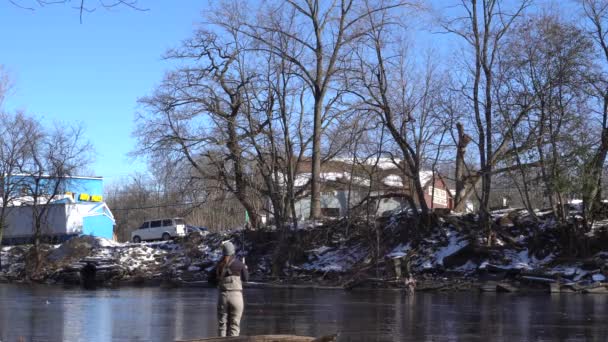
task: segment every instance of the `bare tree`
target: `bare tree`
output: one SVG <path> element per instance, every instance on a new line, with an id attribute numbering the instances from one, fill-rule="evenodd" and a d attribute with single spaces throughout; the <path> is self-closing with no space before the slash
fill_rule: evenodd
<path id="1" fill-rule="evenodd" d="M 590 80 L 597 80 L 598 71 L 594 64 L 594 50 L 592 42 L 581 29 L 560 19 L 557 15 L 545 14 L 530 17 L 527 21 L 516 28 L 507 43 L 508 48 L 503 62 L 509 70 L 509 76 L 512 80 L 511 87 L 517 89 L 517 96 L 533 98 L 536 105 L 529 112 L 525 124 L 520 126 L 519 138 L 512 136 L 515 148 L 517 139 L 520 145 L 530 147 L 516 149 L 514 156 L 520 168 L 520 176 L 523 182 L 524 196 L 527 196 L 529 186 L 527 178 L 532 165 L 539 167 L 549 203 L 555 215 L 561 222 L 565 222 L 565 213 L 566 195 L 575 191 L 580 182 L 570 180 L 579 166 L 580 150 L 587 148 L 585 139 L 573 138 L 577 132 L 583 132 L 588 111 Z M 498 101 L 500 109 L 504 95 Z"/>
<path id="2" fill-rule="evenodd" d="M 597 146 L 590 159 L 585 166 L 585 171 L 583 189 L 583 199 L 584 213 L 587 220 L 591 220 L 593 216 L 594 208 L 601 199 L 602 171 L 606 162 L 606 158 L 608 154 L 608 82 L 604 76 L 595 83 L 596 89 L 596 95 L 600 104 L 600 109 L 596 111 L 600 124 L 600 132 Z M 591 25 L 591 33 L 602 54 L 604 69 L 608 62 L 608 42 L 606 36 L 608 28 L 606 25 L 608 18 L 608 2 L 604 0 L 581 0 L 586 15 Z"/>
<path id="3" fill-rule="evenodd" d="M 398 1 L 392 2 L 382 2 L 369 7 L 363 6 L 352 0 L 344 0 L 327 3 L 317 0 L 290 1 L 284 3 L 280 2 L 268 5 L 260 19 L 255 21 L 251 20 L 242 23 L 237 29 L 254 39 L 258 44 L 257 49 L 268 52 L 288 61 L 294 65 L 294 73 L 307 84 L 313 100 L 313 133 L 311 199 L 311 218 L 317 219 L 321 216 L 320 199 L 320 178 L 322 155 L 322 138 L 324 122 L 328 120 L 327 113 L 336 105 L 342 94 L 341 89 L 333 87 L 337 76 L 342 72 L 349 54 L 349 45 L 364 34 L 360 24 L 367 14 L 399 7 L 404 4 Z M 218 16 L 217 24 L 226 25 L 223 16 Z M 295 48 L 286 51 L 284 41 Z"/>
<path id="4" fill-rule="evenodd" d="M 386 10 L 369 14 L 366 19 L 367 33 L 364 40 L 368 46 L 370 57 L 366 59 L 367 51 L 358 51 L 360 62 L 357 77 L 363 92 L 355 92 L 362 102 L 362 106 L 367 110 L 377 114 L 398 148 L 399 156 L 403 163 L 396 163 L 405 176 L 404 181 L 408 186 L 421 212 L 423 226 L 430 228 L 430 209 L 426 201 L 421 176 L 422 166 L 433 164 L 431 154 L 436 154 L 436 160 L 441 152 L 442 136 L 445 131 L 444 118 L 438 114 L 440 89 L 438 71 L 430 57 L 417 65 L 397 38 L 400 33 L 397 19 Z M 421 73 L 419 68 L 425 68 Z"/>
<path id="5" fill-rule="evenodd" d="M 200 177 L 220 179 L 225 189 L 235 195 L 249 214 L 254 227 L 258 226 L 259 210 L 251 180 L 252 172 L 245 143 L 250 132 L 244 129 L 242 116 L 247 86 L 255 76 L 247 74 L 240 64 L 240 46 L 225 44 L 216 34 L 206 31 L 198 31 L 192 39 L 188 40 L 178 49 L 170 50 L 167 54 L 168 59 L 195 62 L 167 74 L 162 84 L 152 96 L 141 98 L 140 102 L 149 114 L 141 114 L 139 118 L 140 125 L 136 131 L 141 147 L 138 152 L 142 154 L 170 157 L 187 161 L 192 168 L 198 171 Z M 203 165 L 211 165 L 215 167 L 213 174 L 209 174 Z"/>
<path id="6" fill-rule="evenodd" d="M 23 167 L 30 156 L 27 144 L 30 138 L 39 127 L 32 119 L 20 113 L 15 115 L 0 113 L 0 135 L 2 138 L 0 141 L 0 247 L 2 240 L 4 231 L 8 228 L 6 218 L 10 211 L 10 207 L 14 205 L 14 201 L 22 195 L 21 191 L 24 184 L 24 179 L 20 174 Z"/>
<path id="7" fill-rule="evenodd" d="M 35 275 L 40 264 L 42 255 L 40 248 L 47 224 L 46 220 L 50 209 L 57 197 L 64 192 L 70 177 L 89 163 L 92 148 L 89 143 L 83 140 L 83 129 L 77 126 L 71 127 L 57 124 L 52 130 L 31 131 L 26 142 L 29 157 L 22 167 L 21 174 L 24 179 L 21 185 L 25 191 L 24 195 L 29 197 L 33 216 L 33 221 L 35 264 L 33 270 Z"/>
<path id="8" fill-rule="evenodd" d="M 479 157 L 479 174 L 465 188 L 463 198 L 467 198 L 475 191 L 477 183 L 481 183 L 481 193 L 478 197 L 480 204 L 479 212 L 481 229 L 491 235 L 491 217 L 489 211 L 489 203 L 491 188 L 492 173 L 497 162 L 509 147 L 509 138 L 514 128 L 521 122 L 528 108 L 523 108 L 503 134 L 501 140 L 496 141 L 496 115 L 494 106 L 496 83 L 496 64 L 500 56 L 502 40 L 513 24 L 522 13 L 530 5 L 531 0 L 522 0 L 512 9 L 501 0 L 462 1 L 461 7 L 464 12 L 463 16 L 458 16 L 443 23 L 443 27 L 449 32 L 453 33 L 462 38 L 471 49 L 473 56 L 471 65 L 464 66 L 469 70 L 472 85 L 464 84 L 462 90 L 465 96 L 470 99 Z"/>

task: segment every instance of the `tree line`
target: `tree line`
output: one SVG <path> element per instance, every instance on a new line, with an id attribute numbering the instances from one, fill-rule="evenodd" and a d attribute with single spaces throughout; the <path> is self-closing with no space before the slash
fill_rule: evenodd
<path id="1" fill-rule="evenodd" d="M 242 2 L 226 1 L 215 5 L 195 33 L 163 56 L 174 66 L 150 95 L 141 98 L 135 133 L 139 143 L 135 154 L 145 156 L 154 168 L 171 167 L 171 182 L 185 185 L 199 201 L 230 195 L 249 213 L 254 228 L 265 211 L 270 211 L 277 227 L 298 226 L 295 201 L 309 195 L 312 220 L 321 218 L 322 165 L 335 158 L 346 158 L 361 164 L 379 157 L 391 158 L 411 183 L 411 202 L 422 228 L 433 225 L 431 211 L 426 203 L 419 173 L 425 169 L 442 169 L 455 185 L 455 208 L 461 210 L 470 199 L 477 202 L 480 230 L 492 235 L 490 208 L 493 187 L 497 180 L 516 189 L 525 208 L 533 215 L 539 195 L 562 223 L 568 218 L 564 208 L 572 197 L 583 199 L 584 225 L 590 225 L 601 202 L 602 179 L 608 147 L 608 44 L 606 40 L 608 2 L 597 0 L 574 1 L 566 5 L 582 14 L 574 19 L 561 15 L 559 10 L 543 10 L 530 1 L 471 0 L 458 2 L 440 15 L 435 15 L 428 40 L 440 36 L 454 44 L 450 51 L 424 53 L 405 38 L 414 31 L 406 23 L 416 17 L 432 15 L 425 2 L 339 0 L 335 1 L 293 0 L 266 2 L 252 9 Z M 312 163 L 311 177 L 304 185 L 297 182 L 303 160 Z"/>

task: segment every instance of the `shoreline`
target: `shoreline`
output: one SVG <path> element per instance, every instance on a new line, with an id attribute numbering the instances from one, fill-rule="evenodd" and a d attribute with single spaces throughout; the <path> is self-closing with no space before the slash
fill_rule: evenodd
<path id="1" fill-rule="evenodd" d="M 565 283 L 561 284 L 549 283 L 545 286 L 541 286 L 537 283 L 523 284 L 511 280 L 496 281 L 492 280 L 482 281 L 472 279 L 464 280 L 455 278 L 452 282 L 446 278 L 439 280 L 423 280 L 413 291 L 420 293 L 455 293 L 459 292 L 478 293 L 504 293 L 525 295 L 534 294 L 608 294 L 608 283 L 598 282 L 576 288 L 576 284 Z M 26 281 L 27 280 L 9 281 L 0 278 L 0 284 L 23 286 L 45 286 L 70 289 L 79 288 L 91 291 L 109 289 L 117 290 L 125 288 L 161 288 L 167 290 L 186 288 L 201 288 L 212 289 L 216 287 L 206 281 L 194 281 L 190 282 L 180 281 L 174 281 L 170 283 L 154 279 L 142 282 L 123 281 L 111 284 L 101 284 L 92 289 L 88 289 L 79 284 L 69 283 Z M 244 284 L 244 289 L 272 289 L 357 292 L 362 291 L 383 291 L 400 292 L 411 295 L 407 288 L 386 285 L 382 286 L 378 281 L 378 286 L 358 286 L 350 289 L 343 286 L 324 285 L 315 283 L 289 282 L 283 281 L 279 283 L 275 282 L 252 281 Z"/>
<path id="2" fill-rule="evenodd" d="M 546 223 L 537 234 L 525 216 L 518 221 L 515 216 L 509 223 L 504 219 L 500 237 L 491 246 L 478 235 L 469 216 L 446 216 L 438 227 L 423 234 L 411 234 L 409 216 L 397 215 L 379 226 L 383 239 L 370 241 L 367 235 L 344 230 L 340 222 L 330 222 L 323 226 L 314 226 L 292 232 L 287 248 L 280 245 L 281 232 L 275 229 L 261 230 L 239 230 L 223 233 L 197 233 L 170 241 L 138 243 L 122 243 L 91 236 L 75 237 L 59 245 L 41 245 L 37 252 L 31 245 L 5 246 L 0 249 L 0 283 L 37 283 L 106 288 L 145 286 L 169 288 L 178 287 L 214 287 L 208 282 L 214 275 L 214 268 L 222 254 L 221 246 L 228 239 L 236 246 L 238 258 L 246 258 L 249 268 L 251 288 L 326 289 L 331 290 L 384 289 L 411 292 L 412 280 L 416 282 L 416 291 L 446 292 L 451 291 L 586 293 L 608 293 L 608 231 L 598 230 L 589 240 L 585 253 L 573 254 L 559 247 L 559 229 Z M 285 257 L 277 258 L 277 251 L 283 251 Z M 370 227 L 360 227 L 359 232 Z"/>

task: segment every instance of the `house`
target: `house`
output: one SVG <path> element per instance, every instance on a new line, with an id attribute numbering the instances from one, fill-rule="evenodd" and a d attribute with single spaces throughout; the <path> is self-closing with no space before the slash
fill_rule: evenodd
<path id="1" fill-rule="evenodd" d="M 34 217 L 35 203 L 39 206 L 46 206 L 47 210 L 43 216 L 41 230 L 45 238 L 61 241 L 77 235 L 89 235 L 113 239 L 115 220 L 108 206 L 103 200 L 103 177 L 80 177 L 72 176 L 63 178 L 59 180 L 48 176 L 36 177 L 28 175 L 14 175 L 11 182 L 16 185 L 21 193 L 8 204 L 7 209 L 6 225 L 3 236 L 3 242 L 24 243 L 30 241 L 34 234 Z"/>
<path id="2" fill-rule="evenodd" d="M 321 185 L 320 198 L 322 215 L 326 217 L 338 217 L 348 215 L 350 210 L 361 209 L 363 204 L 367 210 L 371 209 L 377 216 L 410 207 L 407 197 L 410 197 L 417 205 L 418 199 L 413 190 L 413 182 L 398 166 L 399 161 L 394 161 L 388 158 L 378 158 L 362 163 L 355 163 L 346 159 L 336 159 L 325 162 L 321 168 Z M 444 208 L 453 209 L 454 205 L 453 192 L 449 190 L 448 186 L 441 175 L 437 172 L 422 170 L 419 176 L 424 191 L 426 204 L 431 209 Z M 308 187 L 312 176 L 310 161 L 305 161 L 298 165 L 298 170 L 295 180 L 295 187 Z M 310 217 L 310 195 L 308 191 L 305 196 L 300 197 L 296 203 L 296 214 L 301 221 Z"/>

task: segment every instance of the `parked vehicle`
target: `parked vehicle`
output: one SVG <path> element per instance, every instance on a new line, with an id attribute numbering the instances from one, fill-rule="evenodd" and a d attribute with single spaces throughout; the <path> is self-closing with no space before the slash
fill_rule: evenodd
<path id="1" fill-rule="evenodd" d="M 181 218 L 171 218 L 169 219 L 162 219 L 146 221 L 137 229 L 131 232 L 131 240 L 136 243 L 143 241 L 156 240 L 162 240 L 166 241 L 179 236 L 186 236 L 186 226 L 185 221 Z"/>

